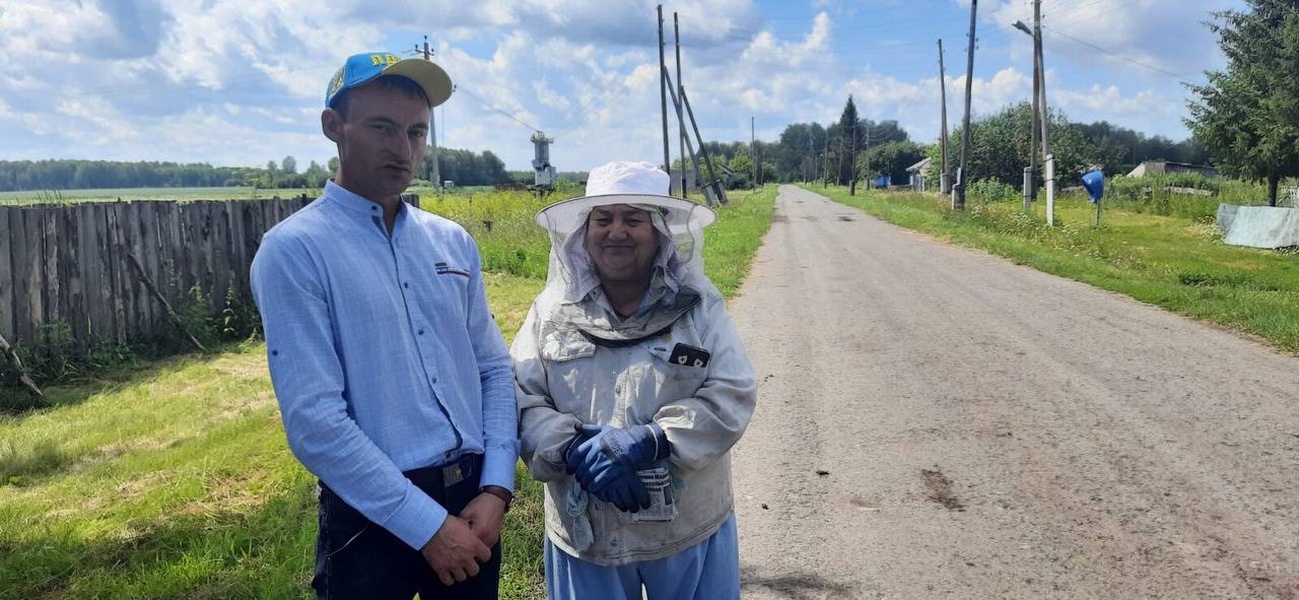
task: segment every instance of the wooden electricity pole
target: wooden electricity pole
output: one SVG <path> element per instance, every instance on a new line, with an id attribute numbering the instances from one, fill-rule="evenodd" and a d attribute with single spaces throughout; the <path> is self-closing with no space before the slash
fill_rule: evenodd
<path id="1" fill-rule="evenodd" d="M 700 146 L 700 153 L 708 170 L 712 177 L 711 184 L 714 189 L 714 195 L 717 201 L 722 204 L 726 204 L 728 200 L 725 193 L 725 189 L 720 180 L 706 148 L 693 113 L 692 108 L 688 100 L 684 86 L 680 86 L 680 100 L 686 110 L 686 115 L 689 119 L 693 131 Z"/>
<path id="2" fill-rule="evenodd" d="M 965 100 L 965 107 L 963 121 L 962 145 L 960 161 L 956 183 L 953 189 L 952 206 L 953 210 L 964 210 L 969 149 L 970 141 L 970 122 L 973 70 L 977 8 L 977 0 L 972 0 L 968 43 Z"/>
<path id="3" fill-rule="evenodd" d="M 686 182 L 686 156 L 685 149 L 686 137 L 683 109 L 679 100 L 674 100 L 678 120 L 679 144 L 679 153 L 682 164 L 680 168 L 680 189 L 682 198 L 688 198 Z M 681 72 L 681 54 L 678 13 L 674 12 L 674 37 L 676 68 L 676 85 L 677 93 L 673 95 L 679 98 L 679 91 L 683 83 Z"/>
<path id="4" fill-rule="evenodd" d="M 667 72 L 665 60 L 665 46 L 663 26 L 664 26 L 662 4 L 657 6 L 658 22 L 658 44 L 660 68 L 660 80 L 663 150 L 663 167 L 670 175 L 670 156 L 667 115 L 667 94 L 666 90 Z"/>
<path id="5" fill-rule="evenodd" d="M 696 177 L 697 186 L 704 190 L 705 198 L 711 206 L 712 202 L 709 197 L 707 181 L 702 173 L 699 160 L 690 137 L 685 132 L 685 124 L 684 119 L 681 124 L 687 153 L 683 153 L 682 161 L 684 170 L 685 157 L 689 156 L 693 166 Z M 681 111 L 683 106 L 688 109 L 683 99 L 685 87 L 678 82 L 674 84 L 670 78 L 667 85 L 673 104 Z M 703 142 L 700 138 L 701 152 L 704 151 L 702 147 Z M 715 192 L 714 197 L 719 196 Z M 709 169 L 713 168 L 710 163 Z"/>
<path id="6" fill-rule="evenodd" d="M 1040 90 L 1041 74 L 1038 68 L 1039 63 L 1037 58 L 1038 46 L 1035 33 L 1034 35 L 1033 96 L 1031 105 L 1032 109 L 1030 128 L 1031 132 L 1030 141 L 1030 168 L 1025 181 L 1026 186 L 1023 210 L 1027 213 L 1031 211 L 1031 202 L 1036 199 L 1037 193 L 1036 175 L 1038 168 L 1038 120 L 1040 112 Z"/>
<path id="7" fill-rule="evenodd" d="M 430 143 L 432 151 L 432 164 L 431 173 L 428 174 L 435 189 L 440 189 L 442 183 L 440 177 L 440 170 L 436 123 L 436 116 L 435 109 L 430 108 Z M 421 52 L 425 60 L 432 60 L 433 52 L 430 48 L 427 36 L 425 34 L 422 49 L 417 45 L 416 51 Z"/>
<path id="8" fill-rule="evenodd" d="M 941 128 L 941 135 L 940 140 L 942 164 L 940 174 L 940 193 L 945 194 L 950 193 L 950 187 L 948 157 L 948 136 L 945 85 L 945 74 L 942 41 L 940 38 L 938 42 L 940 77 Z"/>
<path id="9" fill-rule="evenodd" d="M 1045 79 L 1041 33 L 1041 0 L 1034 0 L 1034 29 L 1033 33 L 1037 76 L 1037 92 L 1040 105 L 1039 117 L 1041 126 L 1042 154 L 1045 167 L 1044 179 L 1046 184 L 1047 204 L 1047 224 L 1052 227 L 1054 223 L 1055 178 L 1054 159 L 1049 150 L 1048 115 L 1048 107 L 1046 102 Z"/>
<path id="10" fill-rule="evenodd" d="M 808 130 L 809 134 L 808 138 L 809 146 L 809 152 L 808 157 L 811 161 L 805 170 L 805 176 L 804 183 L 810 183 L 816 169 L 816 160 L 814 152 L 814 130 L 809 126 Z"/>
<path id="11" fill-rule="evenodd" d="M 856 177 L 857 173 L 855 161 L 856 161 L 856 143 L 857 121 L 860 117 L 859 113 L 854 121 L 852 129 L 851 150 L 849 156 L 849 186 L 850 196 L 855 195 L 855 191 L 857 182 Z"/>
<path id="12" fill-rule="evenodd" d="M 1042 144 L 1042 150 L 1044 158 L 1049 152 L 1048 116 L 1045 87 L 1045 76 L 1043 52 L 1041 37 L 1041 0 L 1034 0 L 1034 51 L 1038 83 L 1036 87 L 1036 92 L 1039 96 L 1040 108 L 1038 115 L 1041 124 Z"/>
<path id="13" fill-rule="evenodd" d="M 828 153 L 830 134 L 830 129 L 828 126 L 825 130 L 825 142 L 821 164 L 821 170 L 823 189 L 828 187 Z"/>
<path id="14" fill-rule="evenodd" d="M 753 181 L 755 186 L 759 185 L 758 182 L 758 166 L 756 146 L 756 137 L 754 121 L 754 117 L 751 115 L 751 156 L 754 168 L 753 169 Z"/>

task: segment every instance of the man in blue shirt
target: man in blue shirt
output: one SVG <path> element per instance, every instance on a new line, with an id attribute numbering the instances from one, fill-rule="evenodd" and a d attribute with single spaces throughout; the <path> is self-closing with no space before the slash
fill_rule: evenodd
<path id="1" fill-rule="evenodd" d="M 337 144 L 340 168 L 319 198 L 267 232 L 253 262 L 251 280 L 266 335 L 269 367 L 290 448 L 303 465 L 320 479 L 319 519 L 314 586 L 320 598 L 466 598 L 497 598 L 500 564 L 499 533 L 512 493 L 518 451 L 516 406 L 510 357 L 487 305 L 478 250 L 470 235 L 455 223 L 404 204 L 399 198 L 422 163 L 431 109 L 451 96 L 451 80 L 439 66 L 422 59 L 401 59 L 390 53 L 365 53 L 352 56 L 329 82 L 321 124 L 326 137 Z"/>

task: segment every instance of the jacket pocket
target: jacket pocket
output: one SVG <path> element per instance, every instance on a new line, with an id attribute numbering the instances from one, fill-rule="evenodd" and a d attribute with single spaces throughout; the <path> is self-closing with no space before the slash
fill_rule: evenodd
<path id="1" fill-rule="evenodd" d="M 695 366 L 691 364 L 685 364 L 672 360 L 674 345 L 668 344 L 651 347 L 650 352 L 654 359 L 654 367 L 656 371 L 662 374 L 660 381 L 659 397 L 665 401 L 669 401 L 694 396 L 707 378 L 709 371 L 707 366 Z"/>
<path id="2" fill-rule="evenodd" d="M 565 362 L 594 355 L 597 347 L 576 329 L 559 329 L 548 332 L 544 337 L 541 344 L 540 353 L 543 360 L 547 362 Z"/>

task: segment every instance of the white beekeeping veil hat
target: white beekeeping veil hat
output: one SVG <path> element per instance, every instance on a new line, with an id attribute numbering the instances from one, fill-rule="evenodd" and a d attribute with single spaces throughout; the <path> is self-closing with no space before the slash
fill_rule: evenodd
<path id="1" fill-rule="evenodd" d="M 630 205 L 650 213 L 652 223 L 661 236 L 660 251 L 655 263 L 662 265 L 673 284 L 685 283 L 700 292 L 713 286 L 704 277 L 701 253 L 703 240 L 702 229 L 717 220 L 716 212 L 707 206 L 669 195 L 670 176 L 652 164 L 644 161 L 615 161 L 592 169 L 589 174 L 585 195 L 555 203 L 538 212 L 536 222 L 547 229 L 551 242 L 550 263 L 547 286 L 566 284 L 565 297 L 570 301 L 577 301 L 599 283 L 582 242 L 588 217 L 594 207 L 621 204 Z"/>

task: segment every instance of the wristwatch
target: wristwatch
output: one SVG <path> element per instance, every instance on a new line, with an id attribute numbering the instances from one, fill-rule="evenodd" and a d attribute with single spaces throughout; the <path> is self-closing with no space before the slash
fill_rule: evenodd
<path id="1" fill-rule="evenodd" d="M 505 508 L 503 512 L 508 512 L 511 506 L 514 494 L 504 487 L 493 485 L 488 485 L 481 488 L 481 492 L 496 496 L 505 502 Z"/>

